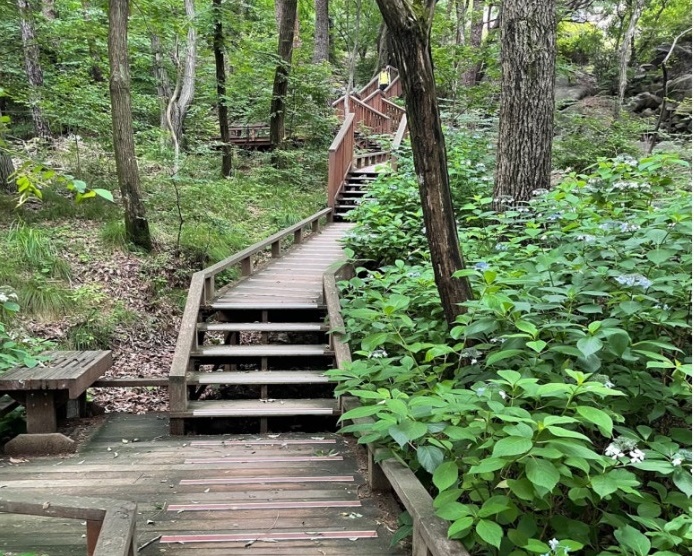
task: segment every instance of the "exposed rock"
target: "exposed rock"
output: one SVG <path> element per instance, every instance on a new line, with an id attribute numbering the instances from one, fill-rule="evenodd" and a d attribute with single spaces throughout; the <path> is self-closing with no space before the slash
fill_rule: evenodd
<path id="1" fill-rule="evenodd" d="M 686 98 L 692 98 L 692 74 L 686 74 L 673 79 L 668 82 L 667 90 L 668 92 L 667 97 L 673 99 L 679 100 L 680 101 Z M 658 94 L 662 95 L 662 87 L 658 93 Z"/>
<path id="2" fill-rule="evenodd" d="M 74 440 L 67 437 L 60 433 L 45 433 L 41 434 L 20 434 L 8 442 L 4 448 L 5 454 L 12 456 L 27 455 L 35 456 L 52 455 L 63 453 L 71 453 L 75 451 L 77 446 Z"/>
<path id="3" fill-rule="evenodd" d="M 655 95 L 649 92 L 643 92 L 629 100 L 628 106 L 629 109 L 634 112 L 640 112 L 646 109 L 655 109 L 659 108 L 662 102 L 662 98 Z"/>

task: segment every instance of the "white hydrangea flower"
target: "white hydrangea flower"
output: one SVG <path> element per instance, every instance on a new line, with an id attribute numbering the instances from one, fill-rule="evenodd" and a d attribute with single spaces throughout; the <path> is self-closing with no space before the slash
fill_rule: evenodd
<path id="1" fill-rule="evenodd" d="M 683 461 L 683 460 L 680 454 L 676 454 L 671 461 L 672 465 L 676 467 L 681 465 Z"/>
<path id="2" fill-rule="evenodd" d="M 621 457 L 625 455 L 619 447 L 619 446 L 614 443 L 610 443 L 605 450 L 605 455 L 611 457 L 614 461 Z"/>
<path id="3" fill-rule="evenodd" d="M 548 543 L 552 551 L 556 551 L 559 546 L 560 542 L 555 538 L 552 538 Z"/>
<path id="4" fill-rule="evenodd" d="M 639 463 L 645 460 L 645 453 L 639 449 L 637 448 L 636 448 L 629 452 L 631 463 Z"/>

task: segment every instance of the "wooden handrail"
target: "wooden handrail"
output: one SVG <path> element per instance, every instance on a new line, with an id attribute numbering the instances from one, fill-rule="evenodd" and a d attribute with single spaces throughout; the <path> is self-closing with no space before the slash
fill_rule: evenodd
<path id="1" fill-rule="evenodd" d="M 341 128 L 332 143 L 329 149 L 328 172 L 328 181 L 327 190 L 329 207 L 334 207 L 336 197 L 351 167 L 354 154 L 354 138 L 355 114 L 350 112 L 345 119 Z"/>
<path id="2" fill-rule="evenodd" d="M 87 556 L 135 556 L 137 552 L 135 533 L 137 512 L 137 504 L 131 501 L 41 494 L 31 494 L 24 491 L 19 492 L 4 491 L 0 492 L 0 512 L 9 513 L 84 520 L 86 524 Z"/>

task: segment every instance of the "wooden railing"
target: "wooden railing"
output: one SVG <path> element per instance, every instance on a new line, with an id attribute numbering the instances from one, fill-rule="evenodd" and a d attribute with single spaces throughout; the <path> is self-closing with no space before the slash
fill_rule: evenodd
<path id="1" fill-rule="evenodd" d="M 391 122 L 391 127 L 389 130 L 390 133 L 396 133 L 399 127 L 402 116 L 406 113 L 405 109 L 384 98 L 381 103 L 382 106 L 381 111 L 389 117 Z"/>
<path id="2" fill-rule="evenodd" d="M 137 506 L 134 502 L 118 500 L 27 493 L 27 491 L 15 492 L 3 490 L 0 494 L 0 512 L 17 514 L 74 519 L 86 522 L 86 552 L 88 556 L 135 556 L 138 552 L 135 534 L 137 511 Z"/>
<path id="3" fill-rule="evenodd" d="M 403 92 L 402 83 L 399 74 L 391 81 L 389 86 L 384 90 L 384 94 L 386 98 L 390 98 L 397 97 L 401 96 Z"/>
<path id="4" fill-rule="evenodd" d="M 233 143 L 251 143 L 259 141 L 265 141 L 269 140 L 270 134 L 270 126 L 266 124 L 246 124 L 231 126 L 229 130 L 230 134 L 230 141 Z"/>
<path id="5" fill-rule="evenodd" d="M 253 258 L 269 250 L 272 258 L 279 258 L 282 253 L 282 241 L 293 234 L 293 245 L 302 243 L 305 228 L 310 227 L 311 232 L 317 232 L 320 228 L 321 219 L 326 218 L 330 220 L 333 208 L 326 208 L 299 222 L 213 265 L 193 274 L 183 315 L 169 375 L 169 386 L 171 421 L 171 434 L 183 434 L 183 422 L 175 416 L 187 410 L 187 376 L 191 368 L 190 353 L 197 349 L 199 340 L 197 326 L 201 319 L 201 310 L 214 300 L 216 286 L 215 279 L 223 271 L 239 266 L 243 277 L 251 276 L 257 268 L 253 263 Z"/>
<path id="6" fill-rule="evenodd" d="M 344 121 L 340 130 L 333 141 L 329 149 L 328 174 L 328 206 L 333 207 L 338 193 L 351 167 L 354 154 L 355 113 L 347 116 Z"/>
<path id="7" fill-rule="evenodd" d="M 390 159 L 391 155 L 390 151 L 381 151 L 379 152 L 370 152 L 354 156 L 352 169 L 358 169 L 386 162 Z"/>
<path id="8" fill-rule="evenodd" d="M 383 457 L 382 450 L 371 444 L 367 444 L 368 456 L 367 479 L 372 490 L 377 491 L 392 490 L 397 496 L 413 519 L 412 556 L 470 556 L 461 543 L 447 538 L 448 523 L 435 515 L 432 497 L 416 476 L 406 465 L 392 457 Z M 323 283 L 324 296 L 329 318 L 331 349 L 335 352 L 336 368 L 341 369 L 352 361 L 349 345 L 345 341 L 345 328 L 340 309 L 340 301 L 338 281 L 349 279 L 354 275 L 354 269 L 350 263 L 342 265 L 334 271 L 324 274 Z M 358 406 L 358 399 L 350 397 L 340 399 L 341 411 L 347 411 Z M 353 419 L 354 424 L 373 423 L 372 418 Z"/>
<path id="9" fill-rule="evenodd" d="M 389 133 L 390 129 L 390 118 L 381 112 L 375 109 L 354 97 L 350 97 L 351 107 L 355 115 L 355 124 L 359 127 L 366 127 L 374 133 L 379 134 Z"/>

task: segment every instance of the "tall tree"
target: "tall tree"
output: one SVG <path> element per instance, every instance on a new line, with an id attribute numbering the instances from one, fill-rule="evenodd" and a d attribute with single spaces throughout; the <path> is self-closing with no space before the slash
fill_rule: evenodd
<path id="1" fill-rule="evenodd" d="M 152 243 L 144 206 L 140 196 L 139 174 L 135 152 L 130 91 L 130 72 L 127 49 L 128 19 L 128 0 L 110 0 L 108 46 L 110 69 L 110 87 L 113 143 L 118 179 L 124 206 L 126 235 L 129 241 L 146 250 L 152 250 Z"/>
<path id="2" fill-rule="evenodd" d="M 329 40 L 329 0 L 315 0 L 315 28 L 314 45 L 313 62 L 318 63 L 329 60 L 329 53 L 330 49 Z"/>
<path id="3" fill-rule="evenodd" d="M 39 57 L 39 49 L 36 37 L 33 14 L 29 0 L 16 0 L 19 12 L 22 42 L 24 57 L 24 64 L 29 87 L 29 102 L 36 135 L 43 139 L 51 139 L 50 127 L 41 109 L 42 90 L 44 79 Z"/>
<path id="4" fill-rule="evenodd" d="M 279 11 L 281 17 L 279 28 L 278 62 L 275 73 L 270 111 L 270 138 L 273 146 L 278 147 L 283 142 L 285 133 L 285 116 L 286 104 L 285 100 L 288 87 L 288 78 L 291 66 L 295 23 L 297 12 L 297 0 L 276 0 L 277 5 L 281 4 Z"/>
<path id="5" fill-rule="evenodd" d="M 453 277 L 454 273 L 464 267 L 459 244 L 450 191 L 446 150 L 437 100 L 430 46 L 430 35 L 436 0 L 423 0 L 415 6 L 408 0 L 376 0 L 389 31 L 404 88 L 406 108 L 414 161 L 435 279 L 447 320 L 450 324 L 465 310 L 460 304 L 472 298 L 472 292 L 467 279 Z"/>
<path id="6" fill-rule="evenodd" d="M 217 104 L 220 132 L 222 144 L 222 176 L 226 177 L 230 175 L 232 168 L 232 162 L 230 140 L 229 120 L 226 96 L 226 74 L 224 50 L 224 38 L 221 5 L 221 0 L 213 0 L 214 33 L 213 42 L 213 47 L 215 64 L 217 99 Z"/>
<path id="7" fill-rule="evenodd" d="M 501 8 L 501 66 L 502 70 L 498 148 L 494 197 L 511 203 L 524 202 L 531 198 L 533 190 L 550 188 L 551 154 L 553 131 L 556 22 L 554 2 L 546 0 L 503 0 Z M 498 200 L 495 208 L 503 208 Z"/>
<path id="8" fill-rule="evenodd" d="M 197 59 L 197 33 L 195 23 L 196 14 L 194 0 L 184 0 L 185 11 L 188 25 L 185 53 L 185 60 L 181 61 L 176 50 L 174 57 L 178 70 L 177 82 L 173 94 L 168 105 L 169 113 L 168 115 L 176 142 L 181 146 L 183 139 L 183 130 L 185 118 L 194 98 L 195 90 L 195 78 Z"/>
<path id="9" fill-rule="evenodd" d="M 475 49 L 479 49 L 482 44 L 482 39 L 484 24 L 483 12 L 484 10 L 484 0 L 472 0 L 471 24 L 469 38 L 469 46 Z M 469 63 L 467 68 L 463 73 L 461 79 L 463 86 L 471 86 L 477 83 L 481 65 L 479 58 L 475 62 Z M 479 56 L 479 52 L 475 53 Z"/>

